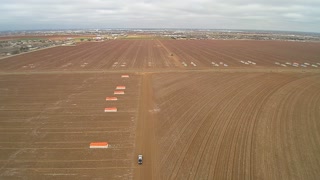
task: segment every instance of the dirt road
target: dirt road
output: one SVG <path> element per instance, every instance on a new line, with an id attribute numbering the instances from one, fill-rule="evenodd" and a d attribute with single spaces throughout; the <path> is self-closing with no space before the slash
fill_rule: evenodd
<path id="1" fill-rule="evenodd" d="M 157 161 L 157 150 L 155 138 L 155 130 L 154 123 L 156 119 L 153 112 L 154 110 L 153 92 L 151 78 L 151 74 L 147 73 L 143 73 L 141 78 L 142 78 L 141 92 L 140 96 L 139 111 L 136 132 L 135 152 L 134 161 L 136 165 L 134 173 L 134 179 L 141 180 L 148 180 L 153 179 L 157 176 L 157 172 L 156 172 L 158 168 L 156 167 Z M 142 166 L 137 164 L 137 158 L 138 154 L 142 154 L 144 158 Z"/>
<path id="2" fill-rule="evenodd" d="M 170 58 L 173 60 L 174 64 L 178 67 L 182 67 L 182 66 L 178 57 L 172 54 L 172 53 L 162 42 L 158 40 L 157 42 L 159 43 L 162 48 L 164 48 L 168 55 L 170 55 Z"/>

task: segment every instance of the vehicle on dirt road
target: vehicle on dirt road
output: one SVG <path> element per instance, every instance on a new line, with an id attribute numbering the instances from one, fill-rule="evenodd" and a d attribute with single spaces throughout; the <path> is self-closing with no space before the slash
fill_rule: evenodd
<path id="1" fill-rule="evenodd" d="M 143 160 L 143 159 L 142 155 L 138 155 L 138 164 L 141 165 Z"/>

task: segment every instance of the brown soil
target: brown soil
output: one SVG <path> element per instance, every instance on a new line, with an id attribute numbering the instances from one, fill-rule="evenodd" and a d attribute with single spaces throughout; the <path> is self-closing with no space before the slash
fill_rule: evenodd
<path id="1" fill-rule="evenodd" d="M 0 71 L 28 71 L 74 71 L 78 70 L 85 71 L 93 71 L 101 70 L 105 71 L 114 70 L 133 70 L 140 71 L 178 69 L 190 70 L 207 69 L 217 69 L 240 68 L 252 69 L 269 67 L 274 68 L 307 70 L 305 69 L 316 69 L 320 70 L 320 43 L 285 42 L 277 41 L 202 41 L 150 40 L 115 40 L 106 42 L 92 43 L 84 43 L 76 46 L 66 47 L 62 46 L 43 50 L 35 52 L 7 58 L 0 60 Z M 309 63 L 308 67 L 293 67 L 291 64 L 284 67 L 274 64 L 277 62 L 282 64 L 289 63 Z M 240 61 L 250 61 L 257 64 L 244 64 Z M 219 64 L 219 66 L 213 66 L 212 62 Z M 319 67 L 311 67 L 312 63 Z"/>
<path id="2" fill-rule="evenodd" d="M 132 162 L 135 144 L 135 134 L 136 114 L 138 106 L 139 84 L 140 78 L 131 73 L 130 80 L 120 78 L 121 74 L 106 74 L 102 74 L 32 75 L 0 75 L 0 118 L 0 163 L 0 179 L 12 177 L 17 177 L 31 179 L 45 179 L 55 177 L 68 179 L 78 177 L 89 179 L 95 178 L 116 179 L 132 179 Z M 119 96 L 117 102 L 106 102 L 104 97 L 112 95 L 117 85 L 125 85 L 127 89 L 126 94 Z M 89 149 L 89 143 L 99 141 L 107 141 L 111 146 L 107 149 Z M 118 113 L 104 113 L 104 107 L 118 107 Z"/>
<path id="3" fill-rule="evenodd" d="M 319 178 L 320 126 L 320 95 L 319 70 L 315 68 L 279 68 L 274 65 L 274 61 L 281 59 L 285 62 L 290 59 L 301 62 L 317 63 L 319 44 L 313 43 L 234 41 L 184 41 L 120 40 L 100 43 L 87 43 L 74 47 L 58 47 L 0 60 L 0 179 L 22 178 L 31 179 L 200 179 L 315 179 Z M 113 92 L 118 85 L 126 86 L 125 94 L 117 96 L 119 100 L 114 102 L 105 101 L 106 96 L 114 96 Z M 106 140 L 111 146 L 107 149 L 89 149 L 89 143 Z M 237 61 L 240 57 L 245 58 L 260 59 L 258 66 L 245 66 Z M 224 61 L 235 67 L 211 67 L 211 58 L 216 58 L 216 62 Z M 118 113 L 104 113 L 105 107 L 118 107 Z M 186 63 L 195 62 L 197 67 L 186 67 L 178 65 L 177 61 Z M 142 165 L 137 165 L 137 156 L 140 152 L 145 159 Z M 129 74 L 131 78 L 121 78 L 121 74 Z M 174 52 L 174 58 L 169 56 L 167 52 Z"/>
<path id="4" fill-rule="evenodd" d="M 156 104 L 158 108 L 156 126 L 156 137 L 159 148 L 159 165 L 160 179 L 304 179 L 317 179 L 320 157 L 318 153 L 320 149 L 319 118 L 320 93 L 319 74 L 302 74 L 254 73 L 172 73 L 168 74 L 158 74 L 153 76 Z"/>

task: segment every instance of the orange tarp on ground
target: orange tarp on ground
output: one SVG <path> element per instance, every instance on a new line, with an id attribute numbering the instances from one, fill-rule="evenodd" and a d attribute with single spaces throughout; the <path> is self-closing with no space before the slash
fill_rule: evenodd
<path id="1" fill-rule="evenodd" d="M 106 97 L 106 101 L 114 101 L 118 100 L 117 97 Z"/>
<path id="2" fill-rule="evenodd" d="M 93 142 L 91 143 L 90 144 L 90 148 L 107 148 L 108 147 L 108 143 L 106 142 Z"/>
<path id="3" fill-rule="evenodd" d="M 109 108 L 105 108 L 105 112 L 117 112 L 117 108 L 115 107 L 111 107 Z"/>
<path id="4" fill-rule="evenodd" d="M 123 90 L 121 89 L 126 89 L 126 86 L 116 86 L 116 89 Z"/>
<path id="5" fill-rule="evenodd" d="M 114 94 L 124 94 L 124 91 L 114 91 Z"/>

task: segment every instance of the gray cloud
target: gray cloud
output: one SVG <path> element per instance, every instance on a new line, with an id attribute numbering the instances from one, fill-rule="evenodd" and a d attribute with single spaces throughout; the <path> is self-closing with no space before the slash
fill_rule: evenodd
<path id="1" fill-rule="evenodd" d="M 305 31 L 320 32 L 320 0 L 160 0 L 90 0 L 92 1 L 83 0 L 0 0 L 0 30 L 31 29 L 68 28 L 186 28 L 249 29 L 284 30 Z"/>

